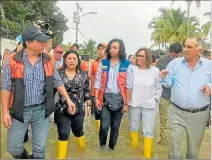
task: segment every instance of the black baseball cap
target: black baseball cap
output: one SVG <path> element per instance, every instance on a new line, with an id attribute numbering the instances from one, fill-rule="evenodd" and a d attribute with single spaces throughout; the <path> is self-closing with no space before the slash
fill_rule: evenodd
<path id="1" fill-rule="evenodd" d="M 36 40 L 40 41 L 45 42 L 49 39 L 50 39 L 50 37 L 46 35 L 34 26 L 32 26 L 24 28 L 22 35 L 22 38 L 23 42 L 24 42 L 28 40 Z"/>

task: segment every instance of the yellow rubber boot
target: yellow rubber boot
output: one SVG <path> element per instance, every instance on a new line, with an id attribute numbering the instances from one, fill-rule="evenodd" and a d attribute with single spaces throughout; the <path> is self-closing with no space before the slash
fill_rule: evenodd
<path id="1" fill-rule="evenodd" d="M 131 141 L 132 143 L 131 142 L 132 147 L 138 147 L 138 132 L 136 131 L 132 131 L 133 132 L 130 132 Z"/>
<path id="2" fill-rule="evenodd" d="M 96 132 L 99 133 L 100 127 L 100 120 L 96 120 Z"/>
<path id="3" fill-rule="evenodd" d="M 69 141 L 62 141 L 58 140 L 57 155 L 57 159 L 66 159 L 67 152 L 68 142 Z"/>
<path id="4" fill-rule="evenodd" d="M 78 143 L 80 149 L 81 149 L 85 148 L 86 145 L 85 140 L 85 136 L 80 136 L 82 137 L 76 137 L 76 139 Z"/>
<path id="5" fill-rule="evenodd" d="M 153 138 L 150 138 L 144 137 L 144 156 L 147 158 L 151 158 L 152 152 L 152 148 Z"/>

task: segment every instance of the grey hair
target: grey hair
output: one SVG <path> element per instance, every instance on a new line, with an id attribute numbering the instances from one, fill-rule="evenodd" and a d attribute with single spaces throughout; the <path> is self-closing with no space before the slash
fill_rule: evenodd
<path id="1" fill-rule="evenodd" d="M 198 46 L 199 46 L 203 47 L 205 40 L 201 38 L 196 38 L 196 40 L 198 44 Z"/>

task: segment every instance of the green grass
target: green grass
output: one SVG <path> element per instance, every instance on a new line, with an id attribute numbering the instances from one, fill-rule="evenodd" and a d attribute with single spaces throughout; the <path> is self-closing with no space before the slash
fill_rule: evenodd
<path id="1" fill-rule="evenodd" d="M 95 129 L 95 122 L 94 117 L 85 117 L 85 123 L 84 128 L 86 139 L 87 145 L 86 149 L 82 150 L 77 149 L 77 144 L 74 137 L 72 133 L 70 135 L 69 141 L 67 158 L 94 158 L 98 159 L 105 158 L 109 159 L 110 158 L 139 158 L 143 158 L 143 138 L 144 137 L 140 136 L 139 144 L 139 148 L 135 149 L 130 146 L 130 141 L 128 129 L 128 114 L 123 117 L 119 138 L 116 146 L 115 151 L 101 151 L 99 148 L 98 136 Z M 55 125 L 51 124 L 48 141 L 46 155 L 46 159 L 51 158 L 55 159 L 57 150 L 57 130 Z M 211 147 L 211 139 L 210 130 L 206 129 L 200 152 L 200 159 L 210 159 Z M 167 159 L 167 146 L 163 146 L 159 145 L 154 140 L 153 147 L 153 159 Z M 6 145 L 7 139 L 6 134 L 6 129 L 1 126 L 1 158 L 8 159 L 13 158 L 9 154 L 6 149 Z M 158 118 L 155 127 L 156 128 L 155 133 L 155 139 L 158 139 L 159 135 L 159 122 Z M 30 139 L 25 146 L 26 146 L 27 150 L 31 153 L 31 135 Z M 186 147 L 185 138 L 184 139 L 184 147 Z"/>

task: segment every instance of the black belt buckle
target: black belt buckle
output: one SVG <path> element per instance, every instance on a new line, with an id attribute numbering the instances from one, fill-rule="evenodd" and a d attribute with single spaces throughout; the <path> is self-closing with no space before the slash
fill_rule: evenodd
<path id="1" fill-rule="evenodd" d="M 186 111 L 190 113 L 197 113 L 198 112 L 207 110 L 208 106 L 208 105 L 202 108 L 198 109 L 190 110 L 192 109 L 184 109 L 178 106 L 174 103 L 172 102 L 173 105 L 178 108 L 184 111 Z"/>

